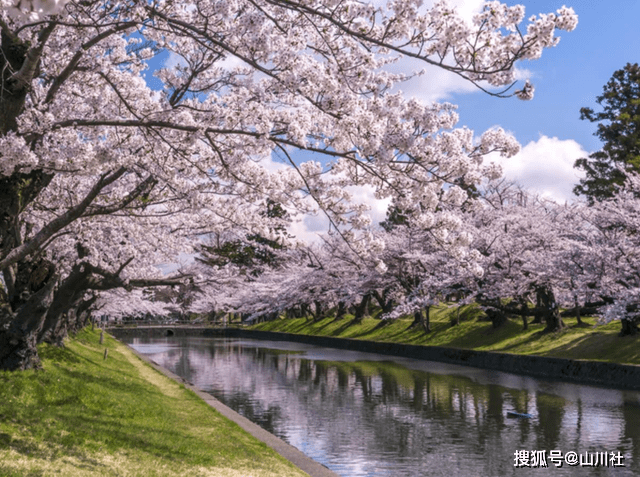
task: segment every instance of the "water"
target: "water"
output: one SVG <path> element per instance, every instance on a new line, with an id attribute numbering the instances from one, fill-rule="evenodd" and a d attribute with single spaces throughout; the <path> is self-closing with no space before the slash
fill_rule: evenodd
<path id="1" fill-rule="evenodd" d="M 131 344 L 135 349 L 214 396 L 238 412 L 343 476 L 445 476 L 549 475 L 640 476 L 640 393 L 547 381 L 460 366 L 325 348 L 302 344 L 241 339 L 169 337 L 153 339 L 133 338 Z M 549 454 L 551 450 L 576 453 L 621 452 L 625 467 L 554 466 Z M 547 469 L 516 467 L 514 453 L 521 450 L 546 452 Z M 507 418 L 507 410 L 532 414 L 532 419 Z"/>

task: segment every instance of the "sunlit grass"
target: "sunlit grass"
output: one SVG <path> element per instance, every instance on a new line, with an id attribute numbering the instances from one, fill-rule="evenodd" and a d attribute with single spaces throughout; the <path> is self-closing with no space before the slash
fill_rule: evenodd
<path id="1" fill-rule="evenodd" d="M 568 327 L 558 333 L 543 333 L 544 324 L 529 324 L 528 330 L 523 330 L 521 319 L 511 319 L 502 327 L 494 329 L 490 322 L 482 320 L 483 313 L 474 305 L 463 307 L 460 314 L 460 325 L 452 326 L 456 311 L 455 307 L 448 308 L 444 305 L 432 308 L 430 315 L 432 332 L 427 333 L 419 326 L 411 327 L 412 318 L 403 318 L 386 323 L 374 318 L 366 318 L 359 324 L 354 324 L 350 315 L 338 321 L 329 318 L 316 322 L 306 318 L 292 319 L 282 319 L 253 326 L 253 329 L 310 335 L 317 335 L 366 340 L 503 352 L 519 354 L 603 361 L 632 364 L 640 364 L 640 335 L 619 337 L 620 322 L 596 326 L 596 318 L 583 318 L 584 326 L 578 326 L 575 318 L 562 318 Z"/>
<path id="2" fill-rule="evenodd" d="M 0 476 L 96 475 L 109 476 L 299 476 L 306 475 L 266 446 L 220 415 L 189 390 L 162 375 L 141 361 L 122 344 L 107 336 L 103 346 L 99 345 L 97 332 L 84 330 L 63 349 L 44 345 L 40 349 L 44 370 L 21 372 L 0 372 Z M 106 346 L 109 350 L 108 359 L 103 360 L 103 351 Z"/>

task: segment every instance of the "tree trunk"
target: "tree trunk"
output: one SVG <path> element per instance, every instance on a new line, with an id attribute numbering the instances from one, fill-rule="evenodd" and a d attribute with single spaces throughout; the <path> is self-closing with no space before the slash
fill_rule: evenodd
<path id="1" fill-rule="evenodd" d="M 63 280 L 55 294 L 53 301 L 48 311 L 42 329 L 39 334 L 38 341 L 61 346 L 69 331 L 69 322 L 71 310 L 80 304 L 86 291 L 89 287 L 89 278 L 91 274 L 91 268 L 85 263 L 75 264 L 67 278 Z"/>
<path id="2" fill-rule="evenodd" d="M 534 311 L 534 318 L 531 322 L 531 324 L 540 324 L 543 322 L 544 310 L 541 299 L 540 295 L 536 292 L 536 305 Z"/>
<path id="3" fill-rule="evenodd" d="M 387 299 L 388 292 L 385 288 L 381 293 L 376 290 L 372 291 L 372 296 L 376 299 L 381 309 L 380 316 L 391 312 L 393 308 L 393 299 Z"/>
<path id="4" fill-rule="evenodd" d="M 368 306 L 370 301 L 371 295 L 366 293 L 362 298 L 360 304 L 356 305 L 355 310 L 354 323 L 360 323 L 364 317 L 368 315 Z"/>
<path id="5" fill-rule="evenodd" d="M 499 328 L 507 322 L 507 317 L 505 313 L 502 308 L 503 308 L 499 298 L 487 300 L 483 306 L 485 312 L 488 318 L 492 323 L 492 327 L 495 329 Z"/>
<path id="6" fill-rule="evenodd" d="M 346 313 L 347 312 L 347 308 L 345 302 L 341 301 L 339 302 L 336 310 L 335 321 L 338 321 L 342 319 Z"/>
<path id="7" fill-rule="evenodd" d="M 320 321 L 325 318 L 324 314 L 323 305 L 320 301 L 316 300 L 314 302 L 315 308 L 314 319 L 314 323 Z"/>
<path id="8" fill-rule="evenodd" d="M 492 328 L 496 329 L 504 325 L 507 321 L 507 316 L 503 311 L 498 308 L 491 307 L 486 309 L 485 312 L 492 323 Z"/>
<path id="9" fill-rule="evenodd" d="M 431 332 L 430 319 L 430 306 L 428 306 L 423 309 L 421 308 L 414 312 L 414 320 L 410 326 L 411 329 L 419 325 L 423 328 L 424 331 L 428 333 Z"/>
<path id="10" fill-rule="evenodd" d="M 0 370 L 23 370 L 39 367 L 39 360 L 36 347 L 38 335 L 45 319 L 47 311 L 53 299 L 53 290 L 57 280 L 52 278 L 45 287 L 34 293 L 22 307 L 15 313 L 11 313 L 7 304 L 3 308 L 3 326 L 0 330 Z"/>
<path id="11" fill-rule="evenodd" d="M 414 312 L 414 319 L 410 326 L 410 328 L 413 328 L 421 324 L 422 322 L 422 309 L 418 309 L 418 310 Z"/>
<path id="12" fill-rule="evenodd" d="M 546 326 L 543 332 L 553 332 L 558 331 L 566 327 L 560 315 L 558 307 L 556 302 L 554 293 L 551 286 L 545 285 L 536 288 L 536 293 L 540 300 L 542 312 L 546 322 Z"/>
<path id="13" fill-rule="evenodd" d="M 636 335 L 640 330 L 640 329 L 633 319 L 621 319 L 621 331 L 619 335 L 622 336 Z"/>
<path id="14" fill-rule="evenodd" d="M 424 319 L 422 323 L 423 328 L 426 333 L 430 333 L 431 332 L 430 319 L 430 306 L 427 306 L 425 309 Z"/>
<path id="15" fill-rule="evenodd" d="M 523 325 L 523 330 L 526 331 L 528 330 L 528 309 L 527 302 L 524 298 L 520 303 L 522 321 Z"/>
<path id="16" fill-rule="evenodd" d="M 578 296 L 576 295 L 575 294 L 574 299 L 576 313 L 577 325 L 580 326 L 583 324 L 583 323 L 581 319 L 581 310 L 579 305 Z"/>

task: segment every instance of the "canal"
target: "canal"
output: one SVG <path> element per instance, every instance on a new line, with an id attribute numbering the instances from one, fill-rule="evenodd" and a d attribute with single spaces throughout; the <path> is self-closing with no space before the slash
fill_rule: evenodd
<path id="1" fill-rule="evenodd" d="M 640 393 L 549 381 L 454 365 L 318 347 L 297 343 L 241 339 L 189 337 L 130 338 L 128 344 L 160 365 L 172 371 L 344 477 L 369 476 L 437 476 L 558 475 L 631 476 L 640 475 Z M 530 414 L 531 418 L 511 418 L 510 413 Z"/>

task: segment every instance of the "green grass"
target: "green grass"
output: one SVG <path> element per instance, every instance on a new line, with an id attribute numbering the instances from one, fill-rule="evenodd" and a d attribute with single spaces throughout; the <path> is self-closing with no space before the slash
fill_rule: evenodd
<path id="1" fill-rule="evenodd" d="M 456 307 L 448 308 L 444 305 L 432 308 L 430 315 L 432 332 L 426 333 L 420 326 L 411 328 L 412 318 L 383 322 L 374 318 L 366 318 L 359 324 L 353 324 L 349 315 L 339 321 L 329 318 L 316 322 L 306 318 L 292 319 L 281 319 L 255 325 L 250 328 L 260 330 L 389 342 L 503 352 L 526 355 L 533 355 L 634 364 L 640 364 L 640 335 L 619 337 L 620 323 L 616 322 L 596 326 L 596 318 L 582 318 L 586 325 L 578 326 L 575 318 L 563 318 L 567 328 L 557 333 L 544 333 L 542 324 L 530 324 L 527 331 L 523 330 L 521 319 L 509 321 L 501 328 L 493 329 L 491 323 L 481 320 L 483 314 L 474 304 L 463 308 L 460 315 L 461 323 L 457 326 L 451 326 Z"/>
<path id="2" fill-rule="evenodd" d="M 76 476 L 90 475 L 111 476 L 299 476 L 307 475 L 211 408 L 194 393 L 159 373 L 135 356 L 126 346 L 107 336 L 104 345 L 99 345 L 99 333 L 83 330 L 62 349 L 44 345 L 39 348 L 44 370 L 20 372 L 0 372 L 0 476 L 46 476 L 53 475 Z M 109 349 L 108 359 L 103 359 L 104 347 Z"/>

